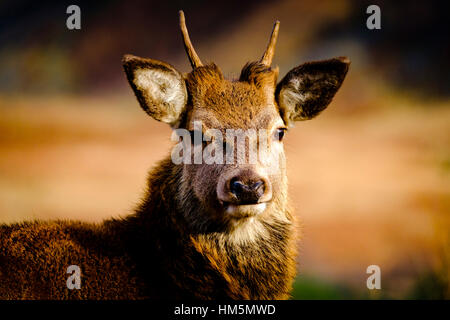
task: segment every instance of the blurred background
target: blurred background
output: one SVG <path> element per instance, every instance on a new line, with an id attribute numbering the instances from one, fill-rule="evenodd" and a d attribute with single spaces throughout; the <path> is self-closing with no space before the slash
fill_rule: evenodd
<path id="1" fill-rule="evenodd" d="M 98 221 L 131 213 L 143 192 L 147 170 L 168 153 L 171 144 L 169 127 L 150 119 L 140 108 L 123 74 L 120 57 L 127 53 L 164 60 L 183 72 L 190 72 L 178 26 L 178 9 L 184 9 L 192 41 L 203 62 L 214 61 L 229 78 L 236 78 L 245 62 L 261 58 L 275 20 L 281 20 L 280 33 L 273 65 L 280 66 L 280 78 L 292 68 L 306 61 L 346 55 L 353 61 L 348 76 L 330 107 L 314 121 L 298 123 L 285 139 L 290 183 L 290 195 L 297 214 L 303 221 L 303 236 L 299 261 L 299 275 L 294 285 L 293 299 L 450 299 L 450 98 L 448 20 L 444 2 L 323 0 L 241 1 L 94 1 L 67 2 L 4 0 L 0 2 L 0 223 L 10 223 L 30 219 L 76 219 Z M 381 30 L 367 30 L 366 7 L 376 3 L 381 9 Z M 66 8 L 73 3 L 81 7 L 81 30 L 68 30 Z M 381 268 L 381 290 L 368 290 L 366 268 L 373 263 Z"/>

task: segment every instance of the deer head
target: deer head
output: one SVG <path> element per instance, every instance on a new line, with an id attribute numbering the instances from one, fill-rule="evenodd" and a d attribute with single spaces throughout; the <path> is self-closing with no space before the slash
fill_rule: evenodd
<path id="1" fill-rule="evenodd" d="M 184 14 L 180 10 L 180 25 L 186 51 L 193 69 L 187 74 L 181 73 L 168 63 L 125 54 L 123 65 L 129 82 L 142 108 L 154 119 L 167 123 L 174 129 L 186 130 L 191 148 L 206 147 L 219 140 L 219 145 L 234 145 L 235 139 L 226 134 L 228 129 L 266 133 L 262 138 L 256 139 L 258 145 L 265 142 L 267 151 L 264 157 L 252 163 L 240 160 L 247 157 L 252 147 L 249 138 L 243 152 L 232 152 L 232 161 L 221 163 L 210 163 L 191 161 L 175 165 L 180 166 L 181 175 L 178 199 L 188 220 L 193 227 L 202 228 L 212 225 L 238 226 L 242 224 L 289 218 L 286 211 L 287 191 L 283 137 L 288 128 L 293 126 L 294 122 L 312 119 L 325 109 L 341 85 L 349 67 L 349 60 L 342 57 L 302 64 L 288 72 L 277 85 L 278 68 L 271 68 L 280 22 L 275 23 L 267 48 L 260 60 L 245 64 L 238 80 L 227 80 L 215 64 L 203 65 L 191 43 L 185 23 Z M 211 133 L 220 133 L 221 139 L 210 139 Z M 214 154 L 222 153 L 226 148 L 217 147 Z M 196 141 L 195 136 L 204 137 Z"/>

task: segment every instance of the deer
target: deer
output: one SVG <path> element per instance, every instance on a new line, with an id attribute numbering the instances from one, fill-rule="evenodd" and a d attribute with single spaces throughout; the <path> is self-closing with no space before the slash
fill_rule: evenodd
<path id="1" fill-rule="evenodd" d="M 131 214 L 118 218 L 109 218 L 100 223 L 65 220 L 24 222 L 0 225 L 0 299 L 237 299 L 289 299 L 297 268 L 298 243 L 301 237 L 298 219 L 290 207 L 283 138 L 296 121 L 313 119 L 328 106 L 343 82 L 351 62 L 344 57 L 304 63 L 292 69 L 278 82 L 278 67 L 271 67 L 279 30 L 279 20 L 275 23 L 266 49 L 261 58 L 244 66 L 238 79 L 226 79 L 216 64 L 203 64 L 192 45 L 185 22 L 184 12 L 180 10 L 179 17 L 182 39 L 193 71 L 182 73 L 169 64 L 161 61 L 129 55 L 123 57 L 123 68 L 127 79 L 142 109 L 154 119 L 167 124 L 174 130 L 184 130 L 190 134 L 186 143 L 195 147 L 194 135 L 212 129 L 223 133 L 226 129 L 263 130 L 267 133 L 261 141 L 265 141 L 267 151 L 263 160 L 219 163 L 191 162 L 174 163 L 172 155 L 168 155 L 150 170 L 144 197 Z M 79 287 L 68 287 L 68 266 L 77 265 L 80 271 Z M 248 142 L 241 154 L 232 154 L 232 158 L 247 157 L 250 146 Z M 226 135 L 218 144 L 232 145 Z M 200 145 L 209 145 L 214 142 L 201 140 Z M 194 122 L 201 122 L 201 127 L 194 128 Z"/>

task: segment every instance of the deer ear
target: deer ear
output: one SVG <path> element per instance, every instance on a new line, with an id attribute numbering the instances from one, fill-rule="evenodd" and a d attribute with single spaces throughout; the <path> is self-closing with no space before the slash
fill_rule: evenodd
<path id="1" fill-rule="evenodd" d="M 123 59 L 123 66 L 129 82 L 141 106 L 149 115 L 155 119 L 170 124 L 173 128 L 178 124 L 187 101 L 187 94 L 185 82 L 182 75 L 170 65 L 156 60 L 142 58 L 131 55 L 125 55 Z"/>
<path id="2" fill-rule="evenodd" d="M 350 62 L 347 58 L 341 57 L 327 60 L 305 63 L 291 70 L 281 81 L 277 86 L 276 91 L 276 98 L 280 108 L 281 115 L 286 123 L 290 124 L 294 121 L 306 120 L 311 119 L 317 115 L 326 108 L 340 87 L 348 70 Z"/>

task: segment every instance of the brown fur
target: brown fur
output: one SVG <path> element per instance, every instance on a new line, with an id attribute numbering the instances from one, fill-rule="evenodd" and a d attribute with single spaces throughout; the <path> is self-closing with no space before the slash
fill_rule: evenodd
<path id="1" fill-rule="evenodd" d="M 288 299 L 296 269 L 297 223 L 288 206 L 286 167 L 282 143 L 271 135 L 294 120 L 311 118 L 326 107 L 342 82 L 348 67 L 348 62 L 336 59 L 304 65 L 292 70 L 276 87 L 278 72 L 259 62 L 249 63 L 243 68 L 239 80 L 226 80 L 217 65 L 200 66 L 184 76 L 166 63 L 126 55 L 124 62 L 124 69 L 131 86 L 144 110 L 155 119 L 169 123 L 172 127 L 192 130 L 194 120 L 202 120 L 205 129 L 266 129 L 271 132 L 269 144 L 270 151 L 268 163 L 246 164 L 174 164 L 168 156 L 151 171 L 148 180 L 148 187 L 142 202 L 134 213 L 122 219 L 111 219 L 97 225 L 71 221 L 33 222 L 0 226 L 0 299 L 141 299 L 145 298 L 210 299 Z M 220 202 L 218 185 L 238 174 L 241 180 L 262 176 L 271 189 L 271 198 L 265 204 L 264 210 L 257 215 L 237 218 L 227 213 L 228 204 Z M 66 286 L 68 265 L 78 265 L 81 269 L 81 289 L 69 290 Z M 310 87 L 312 92 L 308 99 L 304 99 Z M 145 78 L 135 79 L 144 73 Z"/>
<path id="2" fill-rule="evenodd" d="M 122 220 L 110 220 L 98 225 L 75 222 L 40 222 L 16 224 L 0 227 L 0 299 L 140 299 L 144 298 L 165 299 L 218 299 L 222 298 L 243 299 L 280 299 L 289 297 L 290 284 L 295 272 L 295 242 L 292 226 L 288 223 L 266 224 L 271 234 L 269 240 L 253 245 L 232 245 L 227 238 L 227 234 L 219 231 L 199 233 L 194 231 L 179 213 L 180 209 L 172 199 L 178 188 L 181 170 L 166 158 L 149 176 L 150 185 L 144 201 L 136 213 Z M 66 286 L 66 268 L 72 264 L 80 266 L 82 273 L 81 290 L 69 290 Z M 194 210 L 197 204 L 193 201 L 188 211 Z"/>

